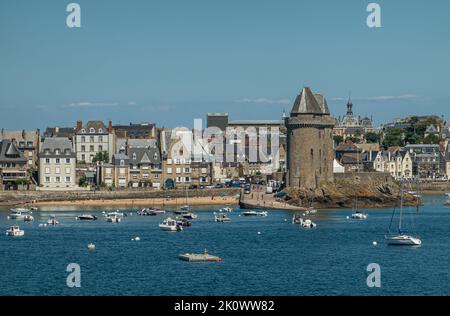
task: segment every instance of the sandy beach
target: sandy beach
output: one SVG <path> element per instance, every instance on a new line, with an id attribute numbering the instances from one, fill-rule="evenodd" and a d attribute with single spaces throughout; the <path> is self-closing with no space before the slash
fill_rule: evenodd
<path id="1" fill-rule="evenodd" d="M 195 205 L 237 205 L 239 201 L 237 197 L 227 196 L 223 197 L 195 197 L 189 198 L 186 204 L 186 198 L 161 198 L 139 199 L 95 199 L 85 200 L 63 201 L 45 201 L 33 203 L 34 206 L 106 206 L 120 206 L 124 207 L 143 206 L 147 207 L 154 206 L 164 207 L 165 206 L 181 206 L 187 204 L 194 206 Z"/>

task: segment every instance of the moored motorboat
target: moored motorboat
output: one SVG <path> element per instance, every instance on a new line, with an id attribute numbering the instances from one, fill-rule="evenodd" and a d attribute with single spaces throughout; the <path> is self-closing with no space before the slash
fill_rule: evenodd
<path id="1" fill-rule="evenodd" d="M 317 224 L 308 219 L 306 220 L 304 220 L 301 225 L 304 228 L 316 228 L 317 226 Z"/>
<path id="2" fill-rule="evenodd" d="M 182 226 L 179 225 L 176 220 L 173 219 L 169 217 L 170 218 L 166 218 L 160 225 L 159 223 L 159 228 L 165 231 L 170 231 L 174 232 L 181 231 L 183 230 Z"/>
<path id="3" fill-rule="evenodd" d="M 268 216 L 268 212 L 266 211 L 259 212 L 255 211 L 246 211 L 241 214 L 244 216 Z"/>
<path id="4" fill-rule="evenodd" d="M 221 209 L 220 212 L 224 212 L 228 213 L 233 212 L 233 209 L 230 207 L 225 207 Z"/>
<path id="5" fill-rule="evenodd" d="M 51 218 L 47 221 L 47 225 L 51 225 L 55 226 L 53 225 L 58 225 L 59 223 L 60 222 L 56 220 L 55 216 L 51 216 Z"/>
<path id="6" fill-rule="evenodd" d="M 118 210 L 116 211 L 107 213 L 106 216 L 111 216 L 122 217 L 127 216 L 126 213 L 121 212 Z"/>
<path id="7" fill-rule="evenodd" d="M 305 215 L 313 215 L 317 214 L 317 210 L 315 209 L 310 209 L 306 211 L 305 210 Z"/>
<path id="8" fill-rule="evenodd" d="M 106 219 L 107 222 L 115 223 L 119 223 L 121 220 L 122 219 L 118 216 L 114 215 L 110 216 L 107 216 Z"/>
<path id="9" fill-rule="evenodd" d="M 221 222 L 219 223 L 228 222 L 232 220 L 224 213 L 220 213 L 216 214 L 215 212 L 215 222 Z"/>
<path id="10" fill-rule="evenodd" d="M 8 236 L 17 237 L 24 236 L 24 230 L 20 230 L 19 226 L 12 226 L 6 231 L 6 235 Z"/>
<path id="11" fill-rule="evenodd" d="M 25 215 L 24 215 L 23 219 L 25 222 L 29 222 L 34 221 L 34 217 L 32 215 L 28 214 L 27 214 Z"/>
<path id="12" fill-rule="evenodd" d="M 184 219 L 181 219 L 177 220 L 177 224 L 182 227 L 190 227 L 192 226 L 192 222 L 189 221 L 189 220 L 182 218 Z"/>
<path id="13" fill-rule="evenodd" d="M 302 215 L 298 214 L 294 214 L 292 220 L 292 224 L 302 225 L 303 224 L 303 220 Z"/>
<path id="14" fill-rule="evenodd" d="M 21 220 L 23 220 L 32 213 L 29 209 L 25 208 L 12 208 L 14 209 L 10 209 L 11 213 L 8 217 L 8 219 Z"/>
<path id="15" fill-rule="evenodd" d="M 79 216 L 76 218 L 79 220 L 97 220 L 97 216 L 90 214 L 83 214 Z"/>
<path id="16" fill-rule="evenodd" d="M 359 211 L 356 211 L 356 212 L 352 214 L 352 219 L 366 219 L 368 218 L 368 214 L 363 213 Z"/>
<path id="17" fill-rule="evenodd" d="M 193 219 L 197 219 L 198 217 L 198 215 L 191 212 L 187 213 L 186 213 L 182 215 L 183 218 L 192 220 Z"/>
<path id="18" fill-rule="evenodd" d="M 189 213 L 189 209 L 179 209 L 181 210 L 176 210 L 175 209 L 174 214 L 178 215 L 182 215 L 187 214 Z"/>
<path id="19" fill-rule="evenodd" d="M 156 208 L 152 208 L 148 210 L 150 211 L 149 212 L 152 214 L 157 215 L 164 214 L 167 212 L 163 209 Z"/>

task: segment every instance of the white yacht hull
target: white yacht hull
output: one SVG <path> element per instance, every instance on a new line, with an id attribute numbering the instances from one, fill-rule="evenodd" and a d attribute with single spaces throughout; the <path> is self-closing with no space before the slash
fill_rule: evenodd
<path id="1" fill-rule="evenodd" d="M 385 237 L 388 244 L 389 245 L 399 245 L 414 246 L 418 246 L 422 244 L 421 240 L 420 239 L 405 235 L 401 235 L 397 236 L 387 236 Z"/>
<path id="2" fill-rule="evenodd" d="M 161 225 L 160 223 L 159 228 L 164 231 L 169 231 L 174 232 L 182 230 L 182 228 L 178 226 L 170 226 L 162 224 Z"/>

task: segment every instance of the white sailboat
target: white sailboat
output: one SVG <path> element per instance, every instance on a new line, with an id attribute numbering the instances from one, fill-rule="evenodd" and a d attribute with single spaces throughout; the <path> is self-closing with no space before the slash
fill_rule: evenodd
<path id="1" fill-rule="evenodd" d="M 358 198 L 356 193 L 356 189 L 355 188 L 354 202 L 353 213 L 351 217 L 353 219 L 364 220 L 368 218 L 368 214 L 362 212 L 358 210 Z M 356 180 L 355 178 L 354 184 L 356 185 Z M 358 160 L 358 167 L 359 165 L 359 158 Z"/>
<path id="2" fill-rule="evenodd" d="M 391 224 L 388 231 L 387 235 L 385 237 L 388 245 L 395 245 L 414 246 L 418 246 L 422 244 L 422 240 L 409 234 L 407 230 L 402 226 L 403 222 L 402 223 L 403 215 L 403 184 L 401 184 L 401 192 L 400 209 L 400 213 L 398 230 L 398 234 L 391 234 L 390 229 L 395 213 L 395 209 L 394 209 L 391 220 Z"/>

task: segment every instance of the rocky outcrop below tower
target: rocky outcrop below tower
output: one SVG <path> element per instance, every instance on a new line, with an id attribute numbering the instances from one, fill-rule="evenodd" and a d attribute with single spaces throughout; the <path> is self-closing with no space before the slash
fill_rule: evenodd
<path id="1" fill-rule="evenodd" d="M 314 190 L 298 188 L 287 188 L 285 191 L 289 194 L 286 198 L 288 204 L 295 206 L 320 208 L 352 208 L 355 204 L 355 197 L 356 195 L 358 208 L 374 208 L 393 207 L 399 205 L 400 201 L 400 186 L 389 175 L 381 173 L 362 173 L 358 174 L 342 174 L 336 175 L 334 183 L 322 183 L 320 187 Z M 415 197 L 405 192 L 404 197 L 404 204 L 413 206 L 418 202 Z M 408 187 L 404 189 L 408 192 Z"/>

